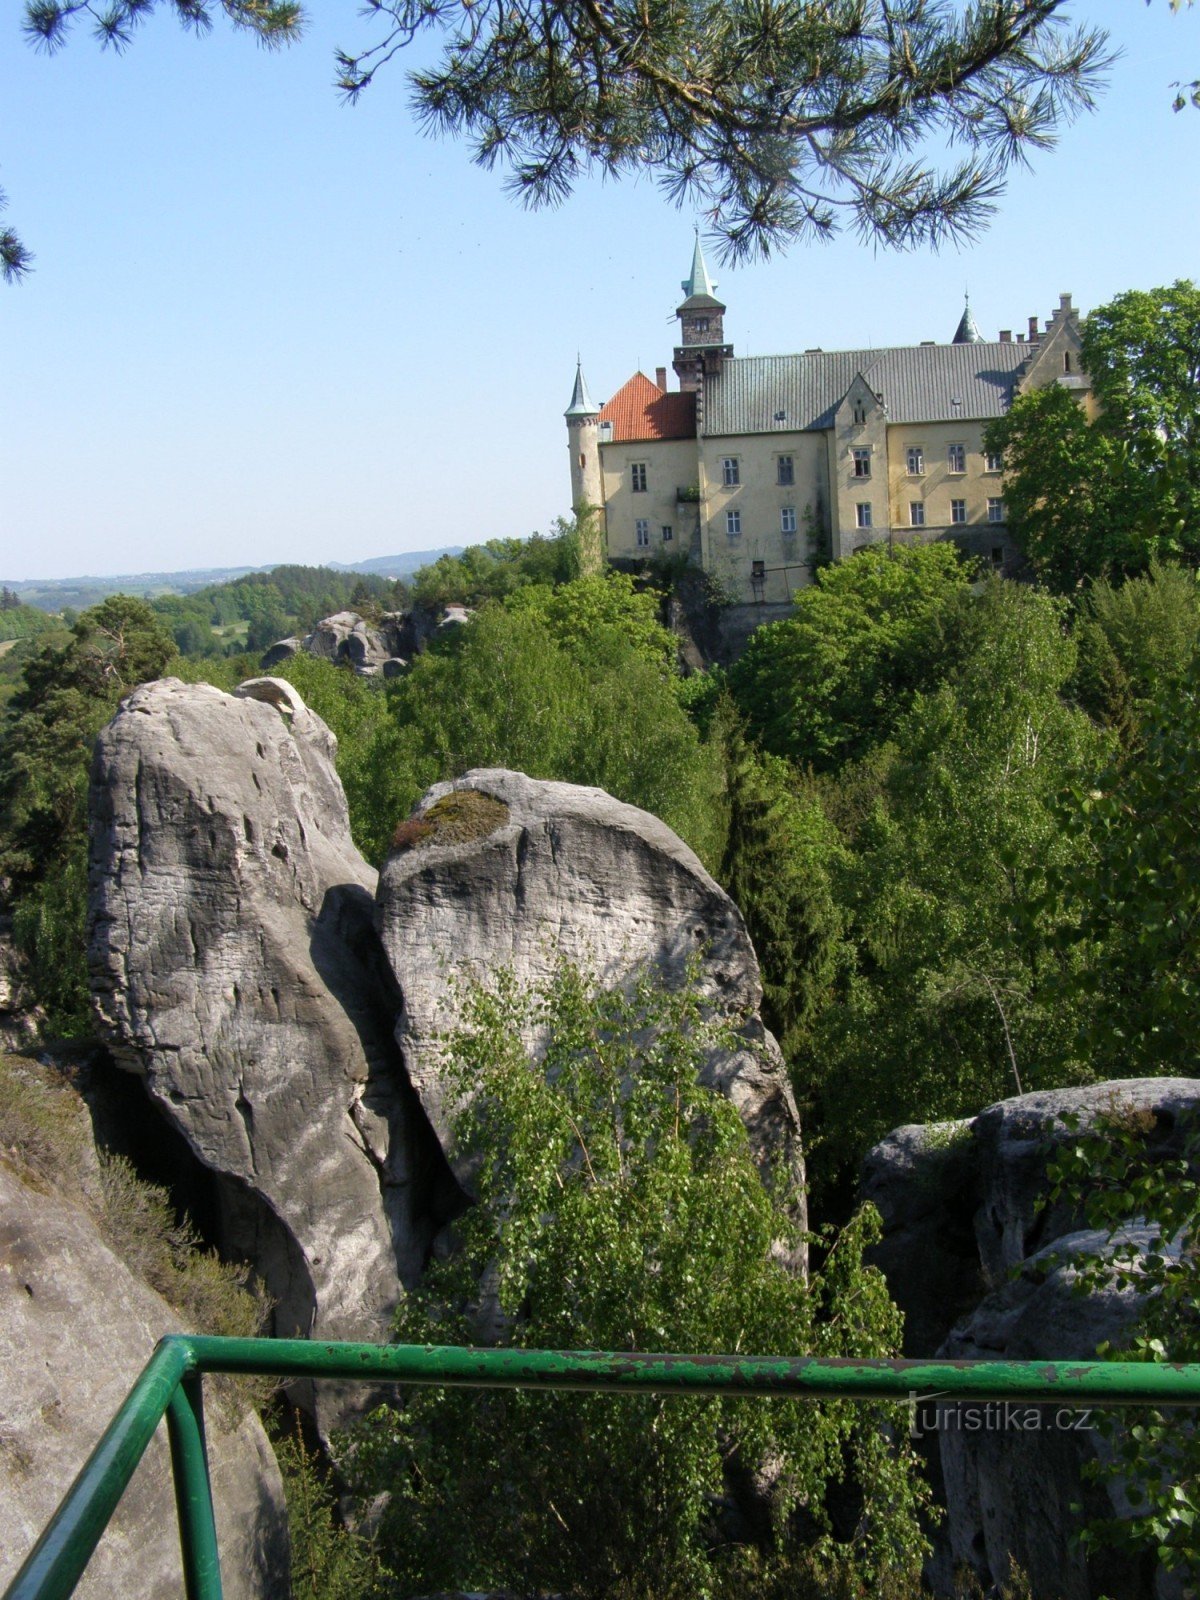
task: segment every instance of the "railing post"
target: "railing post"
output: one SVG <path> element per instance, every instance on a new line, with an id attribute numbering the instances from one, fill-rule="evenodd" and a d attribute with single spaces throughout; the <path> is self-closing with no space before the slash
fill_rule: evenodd
<path id="1" fill-rule="evenodd" d="M 171 1451 L 185 1585 L 187 1600 L 222 1600 L 222 1587 L 204 1427 L 201 1372 L 193 1371 L 182 1378 L 169 1403 L 166 1414 Z"/>

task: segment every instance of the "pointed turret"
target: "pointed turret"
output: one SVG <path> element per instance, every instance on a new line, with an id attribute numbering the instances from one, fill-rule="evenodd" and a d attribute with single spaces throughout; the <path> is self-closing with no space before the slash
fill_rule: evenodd
<path id="1" fill-rule="evenodd" d="M 681 324 L 681 345 L 675 348 L 673 365 L 683 391 L 697 394 L 697 423 L 703 423 L 703 383 L 705 374 L 719 372 L 722 362 L 733 355 L 732 347 L 724 342 L 723 317 L 726 306 L 715 297 L 716 284 L 710 276 L 697 229 L 690 275 L 680 284 L 686 297 L 676 312 Z"/>
<path id="2" fill-rule="evenodd" d="M 564 414 L 568 419 L 599 416 L 600 408 L 591 399 L 582 370 L 581 361 L 577 357 L 577 368 L 570 403 Z"/>
<path id="3" fill-rule="evenodd" d="M 964 295 L 964 310 L 957 329 L 952 340 L 953 344 L 981 343 L 985 342 L 982 335 L 975 322 L 969 304 L 969 297 Z"/>
<path id="4" fill-rule="evenodd" d="M 603 504 L 599 455 L 599 419 L 601 407 L 592 402 L 582 370 L 581 360 L 577 359 L 577 367 L 570 403 L 565 413 L 570 457 L 572 508 L 576 515 L 583 515 L 590 509 L 598 511 Z"/>
<path id="5" fill-rule="evenodd" d="M 717 285 L 710 277 L 702 249 L 699 232 L 697 228 L 695 239 L 693 259 L 689 277 L 682 281 L 681 286 L 686 299 L 691 299 L 699 295 L 714 300 Z"/>

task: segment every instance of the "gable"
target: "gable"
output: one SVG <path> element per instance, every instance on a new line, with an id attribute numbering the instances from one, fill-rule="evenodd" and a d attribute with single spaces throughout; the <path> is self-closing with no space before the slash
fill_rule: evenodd
<path id="1" fill-rule="evenodd" d="M 611 424 L 611 443 L 694 438 L 696 433 L 695 414 L 695 396 L 690 393 L 665 391 L 639 371 L 600 409 L 599 422 Z"/>

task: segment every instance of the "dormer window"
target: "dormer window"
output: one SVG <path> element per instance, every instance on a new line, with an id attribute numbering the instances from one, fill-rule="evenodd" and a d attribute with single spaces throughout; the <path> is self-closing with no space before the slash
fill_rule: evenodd
<path id="1" fill-rule="evenodd" d="M 866 421 L 866 405 L 862 400 L 856 400 L 853 406 L 853 420 L 856 425 L 863 425 Z"/>

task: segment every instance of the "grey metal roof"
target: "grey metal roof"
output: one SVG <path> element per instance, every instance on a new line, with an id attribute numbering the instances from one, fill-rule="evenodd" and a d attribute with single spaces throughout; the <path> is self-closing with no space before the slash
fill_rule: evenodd
<path id="1" fill-rule="evenodd" d="M 1002 415 L 1010 403 L 1015 375 L 1035 347 L 1016 341 L 922 346 L 731 359 L 705 383 L 704 434 L 719 435 L 831 428 L 835 410 L 860 371 L 873 392 L 881 394 L 890 423 L 932 422 L 990 418 Z"/>
<path id="2" fill-rule="evenodd" d="M 695 238 L 693 260 L 689 276 L 680 283 L 686 299 L 702 296 L 711 299 L 715 298 L 716 283 L 711 279 L 702 249 L 698 229 Z"/>
<path id="3" fill-rule="evenodd" d="M 964 310 L 952 342 L 957 344 L 968 343 L 984 343 L 983 337 L 975 321 L 969 305 L 969 297 L 965 301 Z"/>
<path id="4" fill-rule="evenodd" d="M 577 362 L 577 370 L 570 403 L 564 414 L 566 417 L 599 415 L 600 409 L 591 399 L 582 370 L 581 362 Z"/>

